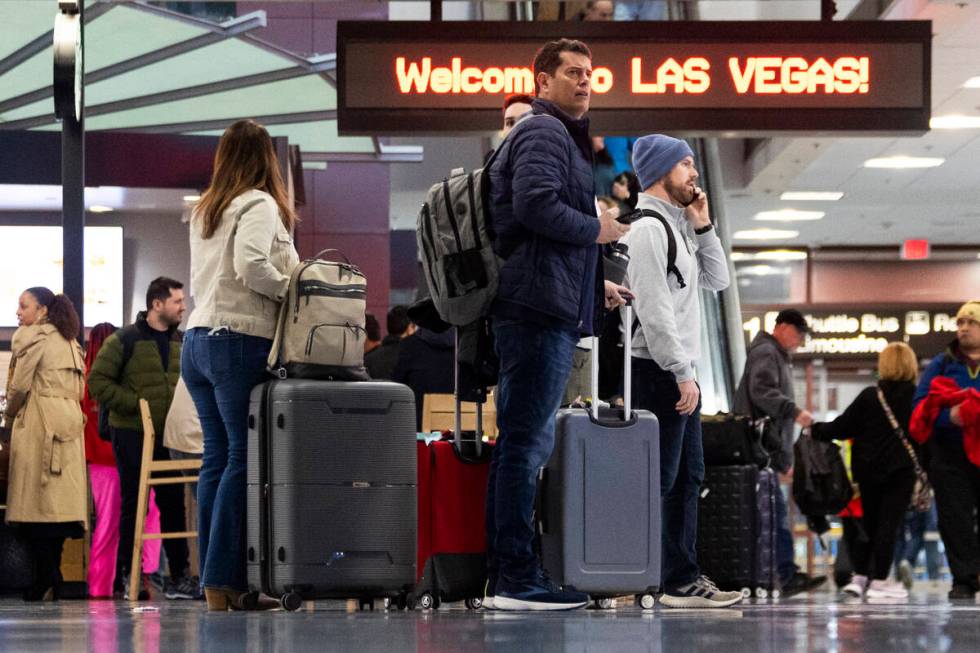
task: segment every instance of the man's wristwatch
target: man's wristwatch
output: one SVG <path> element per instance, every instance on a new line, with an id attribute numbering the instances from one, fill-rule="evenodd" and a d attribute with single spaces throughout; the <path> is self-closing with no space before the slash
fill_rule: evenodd
<path id="1" fill-rule="evenodd" d="M 695 230 L 695 234 L 700 235 L 704 234 L 708 232 L 713 229 L 713 224 L 709 223 L 709 224 L 703 227 L 696 229 Z"/>

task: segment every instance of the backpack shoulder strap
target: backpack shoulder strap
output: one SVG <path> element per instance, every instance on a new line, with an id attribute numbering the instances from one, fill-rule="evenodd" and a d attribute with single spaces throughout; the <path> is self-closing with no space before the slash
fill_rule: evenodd
<path id="1" fill-rule="evenodd" d="M 119 369 L 121 377 L 126 366 L 133 354 L 135 343 L 142 338 L 137 325 L 130 325 L 121 329 L 117 332 L 122 348 L 122 358 Z"/>
<path id="2" fill-rule="evenodd" d="M 645 217 L 651 217 L 657 219 L 662 225 L 666 231 L 667 249 L 667 274 L 674 274 L 681 288 L 686 287 L 686 283 L 680 271 L 676 266 L 677 252 L 677 245 L 674 233 L 667 220 L 662 214 L 650 209 L 642 209 L 641 214 Z"/>

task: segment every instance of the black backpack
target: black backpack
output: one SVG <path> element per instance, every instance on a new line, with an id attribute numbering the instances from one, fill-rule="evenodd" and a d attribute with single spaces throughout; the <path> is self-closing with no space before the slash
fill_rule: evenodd
<path id="1" fill-rule="evenodd" d="M 839 513 L 849 504 L 853 496 L 853 488 L 847 474 L 847 470 L 841 455 L 839 446 L 831 442 L 825 442 L 814 439 L 808 434 L 803 434 L 794 445 L 793 497 L 801 512 L 808 517 L 811 522 L 821 522 L 824 516 Z"/>
<path id="2" fill-rule="evenodd" d="M 120 378 L 128 362 L 132 355 L 135 343 L 139 338 L 139 331 L 135 328 L 124 328 L 117 331 L 116 333 L 123 347 L 123 355 L 119 370 Z M 98 434 L 101 439 L 107 442 L 112 442 L 111 431 L 111 427 L 109 423 L 110 410 L 99 402 L 98 407 L 98 420 L 97 424 Z"/>

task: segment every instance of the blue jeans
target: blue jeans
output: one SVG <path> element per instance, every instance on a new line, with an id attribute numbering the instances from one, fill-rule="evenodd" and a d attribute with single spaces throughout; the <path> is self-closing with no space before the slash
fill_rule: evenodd
<path id="1" fill-rule="evenodd" d="M 926 540 L 927 533 L 938 533 L 938 514 L 934 500 L 928 512 L 921 512 L 910 510 L 906 512 L 903 526 L 899 531 L 894 558 L 895 562 L 896 573 L 900 562 L 905 559 L 915 568 L 919 553 L 924 547 L 928 576 L 929 580 L 936 580 L 940 577 L 941 555 L 937 540 Z"/>
<path id="2" fill-rule="evenodd" d="M 776 493 L 775 500 L 776 513 L 775 517 L 776 529 L 776 561 L 780 584 L 784 587 L 800 569 L 795 563 L 794 543 L 789 521 L 787 499 L 781 487 Z"/>
<path id="3" fill-rule="evenodd" d="M 202 584 L 208 588 L 242 591 L 247 589 L 246 570 L 246 466 L 248 405 L 251 390 L 267 378 L 266 362 L 271 346 L 271 340 L 222 330 L 210 336 L 208 328 L 191 328 L 185 335 L 181 361 L 181 371 L 200 418 L 204 441 L 204 451 L 198 486 L 198 513 L 199 553 Z"/>
<path id="4" fill-rule="evenodd" d="M 500 370 L 496 394 L 496 402 L 499 436 L 493 449 L 488 480 L 486 515 L 488 570 L 492 578 L 501 577 L 514 584 L 533 581 L 541 567 L 532 546 L 534 535 L 533 513 L 538 471 L 548 460 L 553 450 L 555 435 L 555 413 L 559 407 L 570 372 L 578 334 L 572 331 L 511 320 L 497 320 L 493 325 Z"/>
<path id="5" fill-rule="evenodd" d="M 674 407 L 681 397 L 674 373 L 663 370 L 653 360 L 634 358 L 632 362 L 633 384 L 633 399 L 636 408 L 652 411 L 658 419 L 660 428 L 661 493 L 662 497 L 662 577 L 665 590 L 673 590 L 696 580 L 700 575 L 696 549 L 699 496 L 705 473 L 700 415 L 701 405 L 700 398 L 695 412 L 691 415 L 680 415 Z"/>

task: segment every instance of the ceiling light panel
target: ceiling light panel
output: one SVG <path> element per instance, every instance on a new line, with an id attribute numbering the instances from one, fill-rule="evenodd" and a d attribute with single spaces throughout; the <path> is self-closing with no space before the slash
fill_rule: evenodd
<path id="1" fill-rule="evenodd" d="M 930 129 L 975 129 L 980 128 L 980 116 L 950 115 L 945 116 L 937 116 L 930 119 Z"/>
<path id="2" fill-rule="evenodd" d="M 788 191 L 781 194 L 780 200 L 787 201 L 837 201 L 843 198 L 844 192 L 816 191 Z"/>
<path id="3" fill-rule="evenodd" d="M 864 167 L 871 168 L 898 169 L 912 169 L 929 168 L 941 166 L 945 162 L 945 158 L 927 157 L 893 156 L 891 157 L 885 157 L 868 159 L 864 163 Z"/>
<path id="4" fill-rule="evenodd" d="M 825 215 L 825 212 L 819 211 L 803 211 L 792 209 L 782 209 L 780 210 L 765 211 L 757 213 L 754 217 L 755 220 L 760 221 L 794 222 L 799 221 L 813 221 L 822 219 Z"/>
<path id="5" fill-rule="evenodd" d="M 741 240 L 782 240 L 795 238 L 799 236 L 799 232 L 795 230 L 784 230 L 763 228 L 758 229 L 742 230 L 737 231 L 733 234 L 733 238 Z"/>

